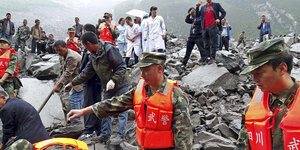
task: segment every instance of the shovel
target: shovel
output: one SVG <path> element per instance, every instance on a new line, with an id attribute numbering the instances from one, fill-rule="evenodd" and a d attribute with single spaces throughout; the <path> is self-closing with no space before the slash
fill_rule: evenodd
<path id="1" fill-rule="evenodd" d="M 49 100 L 54 93 L 54 92 L 52 89 L 51 92 L 46 98 L 38 110 L 38 112 L 39 114 Z"/>

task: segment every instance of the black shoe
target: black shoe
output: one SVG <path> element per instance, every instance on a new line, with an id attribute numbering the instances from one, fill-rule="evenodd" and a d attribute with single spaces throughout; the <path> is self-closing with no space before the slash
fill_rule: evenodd
<path id="1" fill-rule="evenodd" d="M 110 136 L 100 135 L 100 136 L 93 138 L 90 140 L 101 143 L 105 143 L 109 140 Z"/>

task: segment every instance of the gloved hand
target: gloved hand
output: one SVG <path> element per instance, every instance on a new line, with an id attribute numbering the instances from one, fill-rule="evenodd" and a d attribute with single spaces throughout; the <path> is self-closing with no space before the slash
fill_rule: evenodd
<path id="1" fill-rule="evenodd" d="M 113 80 L 111 80 L 107 83 L 106 87 L 106 91 L 108 91 L 114 89 L 115 85 L 115 84 Z"/>

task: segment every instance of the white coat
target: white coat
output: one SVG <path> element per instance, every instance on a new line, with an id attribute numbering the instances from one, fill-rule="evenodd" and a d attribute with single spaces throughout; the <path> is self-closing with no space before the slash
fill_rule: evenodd
<path id="1" fill-rule="evenodd" d="M 161 16 L 157 16 L 154 18 L 153 18 L 150 16 L 147 20 L 147 26 L 146 24 L 144 31 L 145 29 L 145 35 L 149 34 L 149 38 L 147 39 L 149 43 L 149 50 L 152 51 L 156 51 L 159 49 L 165 49 L 165 43 L 163 38 L 161 37 L 164 35 L 166 35 L 166 29 L 165 25 L 164 20 Z M 145 37 L 146 36 L 142 37 L 145 38 Z"/>
<path id="2" fill-rule="evenodd" d="M 126 57 L 132 57 L 133 55 L 133 51 L 138 57 L 142 54 L 141 43 L 141 36 L 137 36 L 139 37 L 134 38 L 134 42 L 131 42 L 129 39 L 127 42 L 127 48 Z M 131 37 L 141 32 L 141 29 L 139 25 L 138 24 L 134 24 L 132 27 L 128 26 L 126 28 L 125 33 L 125 37 Z M 133 48 L 134 50 L 134 51 L 132 50 Z"/>

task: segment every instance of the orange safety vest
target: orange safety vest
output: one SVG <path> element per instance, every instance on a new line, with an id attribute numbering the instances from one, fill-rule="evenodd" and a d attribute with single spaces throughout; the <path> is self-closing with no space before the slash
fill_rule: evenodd
<path id="1" fill-rule="evenodd" d="M 8 50 L 0 56 L 0 77 L 3 77 L 9 65 L 11 59 L 10 57 L 11 53 L 15 53 L 16 55 L 16 53 L 14 49 L 10 49 Z M 18 76 L 19 62 L 17 63 L 17 67 L 13 75 L 11 75 L 8 77 Z"/>
<path id="2" fill-rule="evenodd" d="M 74 44 L 70 43 L 72 44 L 68 44 L 68 42 L 69 38 L 66 39 L 65 42 L 67 44 L 67 48 L 71 49 L 77 52 L 79 52 L 78 46 L 77 48 L 76 45 L 77 47 L 79 42 L 77 41 L 79 41 L 77 37 L 74 37 L 73 40 Z"/>
<path id="3" fill-rule="evenodd" d="M 147 98 L 146 92 L 144 86 L 146 85 L 145 81 L 141 78 L 138 84 L 134 94 L 134 108 L 137 126 L 136 129 L 136 139 L 139 145 L 143 148 L 157 149 L 162 148 L 167 148 L 174 147 L 174 140 L 173 133 L 171 128 L 173 109 L 172 98 L 172 94 L 174 86 L 178 86 L 176 81 L 167 80 L 166 86 L 163 93 L 156 92 L 153 96 Z M 147 107 L 145 111 L 145 106 Z"/>
<path id="4" fill-rule="evenodd" d="M 109 28 L 108 28 L 106 23 L 105 22 L 104 26 L 101 27 L 100 32 L 100 40 L 105 41 L 111 42 L 115 44 L 116 46 L 116 38 L 114 41 L 111 33 L 109 30 Z M 116 26 L 114 25 L 112 28 L 111 26 L 112 30 L 115 30 Z"/>
<path id="5" fill-rule="evenodd" d="M 262 92 L 258 87 L 256 90 L 249 107 L 247 112 L 245 116 L 245 124 L 247 129 L 249 142 L 252 150 L 272 150 L 271 135 L 273 124 L 271 126 L 271 118 L 277 115 L 271 111 L 269 107 L 269 99 L 270 93 L 266 92 Z M 285 150 L 296 149 L 300 149 L 300 116 L 299 118 L 300 110 L 300 102 L 299 87 L 297 93 L 294 99 L 294 102 L 286 108 L 290 108 L 281 121 L 280 126 L 283 131 L 284 139 L 284 144 Z M 274 111 L 279 112 L 283 110 Z"/>

